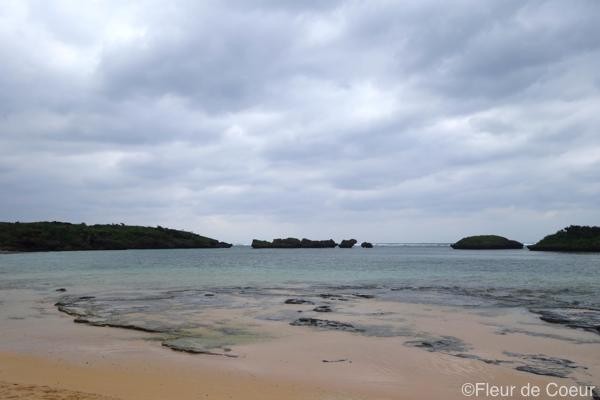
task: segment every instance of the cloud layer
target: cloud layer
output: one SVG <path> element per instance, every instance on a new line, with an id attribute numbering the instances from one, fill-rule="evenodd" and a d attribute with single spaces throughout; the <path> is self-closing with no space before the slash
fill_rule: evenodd
<path id="1" fill-rule="evenodd" d="M 499 233 L 530 242 L 569 223 L 600 224 L 600 29 L 598 1 L 408 2 L 369 1 L 265 2 L 143 1 L 124 6 L 122 2 L 8 1 L 0 11 L 0 219 L 117 222 L 180 227 L 234 242 L 285 235 L 319 238 L 354 236 L 375 241 L 452 241 L 464 234 Z"/>

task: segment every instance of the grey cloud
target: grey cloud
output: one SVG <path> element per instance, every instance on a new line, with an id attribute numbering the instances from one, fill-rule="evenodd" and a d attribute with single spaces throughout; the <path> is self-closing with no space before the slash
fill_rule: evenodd
<path id="1" fill-rule="evenodd" d="M 38 1 L 12 3 L 0 12 L 0 197 L 0 220 L 59 219 L 94 222 L 125 222 L 171 226 L 219 235 L 219 239 L 244 242 L 259 233 L 250 231 L 257 226 L 271 235 L 295 234 L 316 237 L 345 230 L 369 233 L 374 241 L 443 240 L 488 227 L 527 241 L 565 223 L 598 223 L 600 147 L 600 97 L 598 1 L 569 4 L 560 1 L 475 3 L 470 1 L 366 2 L 345 1 L 291 2 L 160 2 L 149 0 L 123 5 L 119 2 L 46 4 Z"/>

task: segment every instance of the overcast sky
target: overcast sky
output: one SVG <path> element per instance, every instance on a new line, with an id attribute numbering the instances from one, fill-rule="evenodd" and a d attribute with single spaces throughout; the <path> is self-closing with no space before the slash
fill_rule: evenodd
<path id="1" fill-rule="evenodd" d="M 0 221 L 58 220 L 93 223 L 116 222 L 187 229 L 230 242 L 246 243 L 253 238 L 293 236 L 317 239 L 353 237 L 378 242 L 454 241 L 466 234 L 498 233 L 528 243 L 571 223 L 600 225 L 600 1 L 253 1 L 36 1 L 8 0 L 0 7 Z"/>

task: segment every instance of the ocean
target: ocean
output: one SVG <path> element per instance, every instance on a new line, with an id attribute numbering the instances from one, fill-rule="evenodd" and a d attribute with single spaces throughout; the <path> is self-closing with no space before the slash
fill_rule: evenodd
<path id="1" fill-rule="evenodd" d="M 245 344 L 259 342 L 303 326 L 319 330 L 340 330 L 367 337 L 394 338 L 407 345 L 462 357 L 535 369 L 536 373 L 571 376 L 573 368 L 563 365 L 577 346 L 597 346 L 600 340 L 600 255 L 503 250 L 470 251 L 454 250 L 446 245 L 388 245 L 367 249 L 255 249 L 245 246 L 222 249 L 96 251 L 0 254 L 0 322 L 8 329 L 14 322 L 67 314 L 75 322 L 96 326 L 123 328 L 147 332 L 152 339 L 173 350 L 228 356 Z M 539 367 L 539 357 L 515 352 L 512 345 L 496 350 L 495 360 L 489 360 L 490 344 L 507 335 L 524 335 L 547 350 L 547 340 L 558 340 L 564 348 L 560 358 L 543 358 L 545 366 Z M 431 327 L 431 320 L 443 319 L 458 312 L 462 316 L 456 318 L 468 324 L 474 318 L 494 338 L 466 353 L 478 339 L 461 330 L 449 337 L 442 325 Z M 12 345 L 22 346 L 17 335 Z"/>
<path id="2" fill-rule="evenodd" d="M 419 301 L 419 293 L 429 293 L 420 300 L 437 302 L 432 292 L 444 297 L 444 302 L 454 295 L 458 303 L 473 295 L 473 302 L 484 293 L 496 293 L 500 296 L 514 296 L 515 303 L 525 294 L 523 300 L 529 303 L 533 295 L 545 298 L 552 294 L 557 301 L 596 308 L 600 307 L 600 255 L 508 250 L 462 251 L 439 245 L 389 245 L 366 249 L 255 249 L 245 246 L 236 246 L 230 249 L 195 249 L 55 252 L 6 254 L 0 255 L 0 289 L 17 288 L 44 290 L 63 287 L 76 292 L 104 292 L 128 290 L 158 291 L 180 289 L 200 289 L 243 286 L 262 287 L 315 286 L 341 286 L 348 285 L 413 292 L 412 301 Z"/>

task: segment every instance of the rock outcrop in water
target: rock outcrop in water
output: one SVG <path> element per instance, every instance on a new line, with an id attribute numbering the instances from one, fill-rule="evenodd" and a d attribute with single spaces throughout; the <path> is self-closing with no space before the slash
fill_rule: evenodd
<path id="1" fill-rule="evenodd" d="M 369 242 L 362 242 L 361 245 L 362 248 L 373 248 L 373 244 Z"/>
<path id="2" fill-rule="evenodd" d="M 530 250 L 537 251 L 579 252 L 600 252 L 600 227 L 596 226 L 577 226 L 573 225 L 565 228 L 551 235 L 547 236 L 534 245 L 527 246 Z"/>
<path id="3" fill-rule="evenodd" d="M 251 247 L 256 249 L 271 248 L 273 247 L 271 242 L 262 240 L 254 239 L 252 242 Z"/>
<path id="4" fill-rule="evenodd" d="M 60 222 L 9 223 L 0 221 L 0 250 L 25 252 L 44 251 L 97 250 L 154 249 L 193 248 L 230 248 L 231 244 L 223 242 L 189 232 L 159 227 L 130 226 L 121 224 L 98 225 L 75 224 Z"/>
<path id="5" fill-rule="evenodd" d="M 581 329 L 599 334 L 600 334 L 600 310 L 581 308 L 571 308 L 564 307 L 560 308 L 546 308 L 530 309 L 530 311 L 539 315 L 540 315 L 540 319 L 546 322 L 565 325 L 572 328 Z"/>
<path id="6" fill-rule="evenodd" d="M 311 240 L 304 238 L 301 240 L 295 238 L 289 237 L 291 238 L 280 239 L 282 238 L 275 239 L 271 242 L 262 240 L 254 239 L 252 242 L 252 248 L 258 249 L 271 248 L 333 248 L 337 246 L 337 244 L 333 239 L 325 240 Z"/>
<path id="7" fill-rule="evenodd" d="M 360 332 L 364 331 L 360 328 L 358 328 L 351 324 L 343 322 L 329 320 L 313 318 L 300 318 L 290 323 L 290 325 L 295 326 L 309 326 L 323 329 L 332 330 L 338 330 L 352 332 Z"/>
<path id="8" fill-rule="evenodd" d="M 300 248 L 334 248 L 338 245 L 333 239 L 325 240 L 312 240 L 304 238 L 301 240 L 291 237 L 289 238 L 281 238 L 275 239 L 271 242 L 263 240 L 254 239 L 252 242 L 251 247 L 255 249 L 276 248 L 291 249 Z M 350 239 L 348 240 L 344 240 L 339 244 L 339 248 L 352 248 L 358 241 L 354 239 Z M 360 245 L 364 248 L 373 248 L 372 244 L 368 242 L 364 242 Z"/>
<path id="9" fill-rule="evenodd" d="M 342 241 L 339 245 L 340 248 L 352 248 L 357 242 L 357 240 L 355 239 L 350 239 L 348 240 L 342 240 Z"/>
<path id="10" fill-rule="evenodd" d="M 504 237 L 495 235 L 480 235 L 478 236 L 474 236 L 466 237 L 451 245 L 452 249 L 473 250 L 490 250 L 513 249 L 523 249 L 523 244 L 517 241 L 508 239 Z"/>

